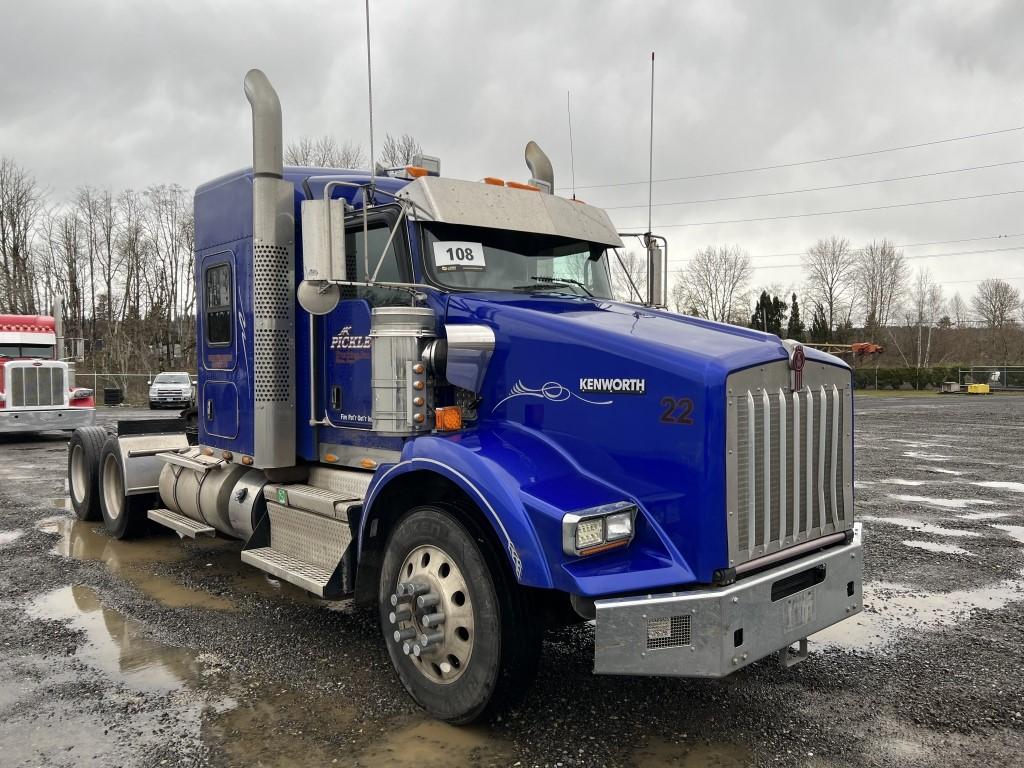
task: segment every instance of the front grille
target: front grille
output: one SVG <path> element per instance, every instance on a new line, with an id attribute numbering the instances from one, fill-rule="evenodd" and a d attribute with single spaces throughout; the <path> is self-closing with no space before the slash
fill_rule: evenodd
<path id="1" fill-rule="evenodd" d="M 9 368 L 8 394 L 8 407 L 31 407 L 64 406 L 65 375 L 63 366 L 47 365 L 14 366 Z"/>
<path id="2" fill-rule="evenodd" d="M 781 362 L 739 372 L 729 377 L 729 424 L 727 468 L 729 496 L 730 565 L 735 565 L 804 541 L 848 529 L 852 524 L 852 412 L 849 374 L 842 369 L 818 364 L 807 366 L 802 389 L 791 391 L 788 364 Z"/>

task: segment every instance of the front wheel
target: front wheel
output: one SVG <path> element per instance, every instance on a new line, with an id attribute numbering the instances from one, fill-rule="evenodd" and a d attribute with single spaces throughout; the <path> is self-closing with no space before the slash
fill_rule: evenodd
<path id="1" fill-rule="evenodd" d="M 147 513 L 155 500 L 152 494 L 126 495 L 124 463 L 117 438 L 111 435 L 106 441 L 100 454 L 99 467 L 99 500 L 105 527 L 111 535 L 118 539 L 136 538 L 144 533 L 148 524 Z"/>
<path id="2" fill-rule="evenodd" d="M 391 533 L 383 562 L 379 591 L 380 619 L 389 654 L 403 684 L 414 700 L 434 717 L 459 725 L 478 720 L 514 702 L 526 690 L 536 671 L 541 645 L 541 623 L 529 613 L 527 593 L 520 588 L 485 537 L 444 508 L 429 506 L 412 510 L 399 521 Z"/>

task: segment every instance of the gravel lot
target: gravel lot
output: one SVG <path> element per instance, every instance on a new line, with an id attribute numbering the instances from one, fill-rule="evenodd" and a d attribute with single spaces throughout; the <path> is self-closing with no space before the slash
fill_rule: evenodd
<path id="1" fill-rule="evenodd" d="M 1024 397 L 929 397 L 864 397 L 857 401 L 857 513 L 865 524 L 866 568 L 865 613 L 812 639 L 812 657 L 789 671 L 768 659 L 722 681 L 596 677 L 590 673 L 592 632 L 586 625 L 549 636 L 537 684 L 521 707 L 489 726 L 457 729 L 428 720 L 411 704 L 393 675 L 373 617 L 345 604 L 317 601 L 240 563 L 238 541 L 183 541 L 169 534 L 127 544 L 109 539 L 100 525 L 74 522 L 65 500 L 66 436 L 0 437 L 0 765 L 261 765 L 455 766 L 459 765 L 832 766 L 1024 765 L 1024 457 Z M 100 422 L 149 417 L 148 411 L 101 411 Z"/>

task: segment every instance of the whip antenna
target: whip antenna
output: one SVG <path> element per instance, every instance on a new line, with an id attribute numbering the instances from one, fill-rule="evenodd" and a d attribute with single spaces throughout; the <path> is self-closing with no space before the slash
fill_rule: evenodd
<path id="1" fill-rule="evenodd" d="M 574 169 L 574 160 L 573 143 L 571 119 L 571 92 L 567 90 L 567 102 L 568 126 L 570 153 L 571 171 L 572 195 L 574 201 L 576 198 L 575 178 Z"/>
<path id="2" fill-rule="evenodd" d="M 372 185 L 375 172 L 373 117 L 372 78 L 370 31 L 369 0 L 365 0 L 365 12 L 367 55 L 368 101 L 369 129 L 370 166 L 371 184 Z"/>
<path id="3" fill-rule="evenodd" d="M 652 228 L 652 201 L 653 179 L 653 139 L 654 117 L 654 76 L 655 52 L 651 52 L 651 86 L 650 109 L 650 128 L 649 151 L 649 188 L 648 225 L 647 232 L 649 236 Z"/>

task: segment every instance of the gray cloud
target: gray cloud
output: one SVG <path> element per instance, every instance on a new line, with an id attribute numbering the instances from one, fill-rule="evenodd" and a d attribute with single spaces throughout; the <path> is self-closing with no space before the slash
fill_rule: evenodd
<path id="1" fill-rule="evenodd" d="M 521 148 L 530 137 L 538 140 L 555 160 L 559 186 L 570 182 L 565 92 L 572 91 L 576 181 L 580 185 L 639 180 L 646 176 L 650 50 L 657 50 L 655 177 L 671 177 L 864 151 L 1024 124 L 1020 80 L 1024 56 L 1017 44 L 1024 21 L 1024 7 L 1014 2 L 937 3 L 821 2 L 558 2 L 486 3 L 463 1 L 372 3 L 377 141 L 388 131 L 413 133 L 451 176 L 525 178 Z M 74 2 L 6 0 L 0 10 L 0 152 L 31 169 L 59 200 L 82 182 L 119 188 L 174 181 L 190 187 L 249 161 L 248 114 L 240 79 L 252 65 L 267 71 L 284 103 L 286 137 L 324 133 L 367 145 L 364 29 L 361 2 Z M 754 254 L 758 266 L 794 263 L 795 258 L 761 259 L 762 255 L 801 250 L 819 236 L 842 233 L 857 243 L 878 236 L 905 243 L 1016 233 L 1023 195 L 847 215 L 661 230 L 670 238 L 675 267 L 696 248 L 711 243 L 738 243 Z M 746 194 L 883 178 L 1024 158 L 1024 131 L 858 159 L 765 172 L 655 185 L 655 202 Z M 1024 166 L 1006 168 L 818 193 L 655 209 L 655 223 L 674 224 L 862 207 L 1024 188 Z M 969 293 L 979 277 L 1024 275 L 1019 254 L 1009 253 L 914 261 L 929 268 L 953 290 Z M 587 202 L 609 206 L 645 203 L 645 186 L 580 189 Z M 785 286 L 799 281 L 799 269 L 759 269 L 757 282 Z M 646 222 L 644 209 L 614 211 L 615 222 L 630 227 Z M 968 245 L 907 249 L 908 255 L 972 248 Z"/>

